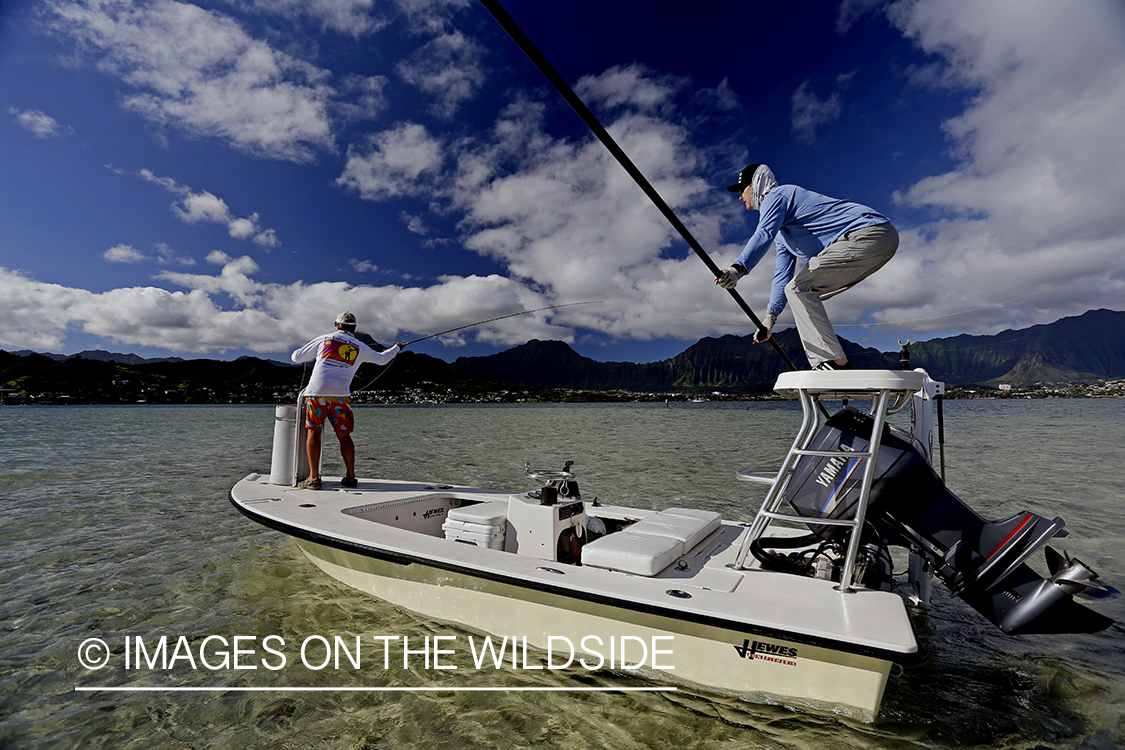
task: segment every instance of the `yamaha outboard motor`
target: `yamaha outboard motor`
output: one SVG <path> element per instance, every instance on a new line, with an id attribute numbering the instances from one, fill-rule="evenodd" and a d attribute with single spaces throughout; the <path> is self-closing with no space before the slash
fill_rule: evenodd
<path id="1" fill-rule="evenodd" d="M 1105 629 L 1114 621 L 1073 601 L 1075 595 L 1097 600 L 1115 597 L 1117 590 L 1097 580 L 1097 574 L 1082 563 L 1048 547 L 1046 553 L 1051 579 L 1044 579 L 1024 562 L 1050 538 L 1066 535 L 1062 518 L 1048 519 L 1027 511 L 997 522 L 984 519 L 954 495 L 931 468 L 920 445 L 907 433 L 886 425 L 876 464 L 876 478 L 871 491 L 862 541 L 868 549 L 883 549 L 890 544 L 902 545 L 925 557 L 949 590 L 1008 633 L 1089 633 Z M 788 501 L 801 517 L 852 519 L 859 496 L 863 460 L 839 457 L 803 456 L 786 493 Z M 873 418 L 847 407 L 828 420 L 808 448 L 821 451 L 866 451 L 870 442 Z M 848 527 L 808 523 L 815 541 L 839 543 L 850 532 Z M 762 547 L 781 541 L 762 538 Z M 761 545 L 754 554 L 762 556 Z M 772 554 L 774 564 L 781 556 Z"/>

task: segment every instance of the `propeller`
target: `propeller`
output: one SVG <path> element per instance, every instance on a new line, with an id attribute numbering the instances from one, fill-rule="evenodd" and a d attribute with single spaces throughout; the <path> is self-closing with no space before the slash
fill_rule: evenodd
<path id="1" fill-rule="evenodd" d="M 1098 574 L 1076 558 L 1072 558 L 1064 552 L 1060 553 L 1048 545 L 1044 550 L 1051 576 L 1050 580 L 1066 593 L 1097 601 L 1108 601 L 1118 597 L 1121 593 L 1115 588 L 1098 580 Z"/>

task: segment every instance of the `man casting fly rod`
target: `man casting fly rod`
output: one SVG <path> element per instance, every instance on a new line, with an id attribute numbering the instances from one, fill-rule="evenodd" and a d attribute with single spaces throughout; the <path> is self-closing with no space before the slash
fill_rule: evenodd
<path id="1" fill-rule="evenodd" d="M 301 488 L 319 490 L 323 485 L 319 472 L 323 428 L 326 418 L 331 424 L 338 439 L 346 473 L 340 483 L 346 488 L 356 487 L 358 481 L 355 475 L 355 447 L 351 434 L 354 430 L 354 413 L 350 407 L 351 383 L 362 362 L 370 362 L 382 366 L 388 365 L 400 351 L 412 344 L 439 336 L 501 320 L 547 310 L 597 303 L 593 301 L 554 305 L 499 316 L 398 343 L 382 352 L 377 352 L 355 336 L 357 323 L 355 314 L 345 311 L 336 317 L 335 332 L 316 337 L 292 353 L 291 358 L 294 363 L 315 362 L 308 386 L 303 389 L 305 424 L 308 431 L 306 446 L 310 475 L 298 483 Z"/>
<path id="2" fill-rule="evenodd" d="M 376 351 L 355 337 L 356 317 L 350 312 L 343 312 L 335 319 L 335 331 L 315 338 L 293 352 L 291 358 L 294 363 L 305 363 L 312 360 L 314 364 L 309 383 L 303 391 L 305 406 L 305 425 L 308 431 L 306 447 L 310 474 L 297 486 L 309 489 L 321 489 L 322 483 L 318 470 L 322 444 L 322 432 L 325 419 L 330 422 L 338 439 L 347 474 L 340 480 L 344 487 L 356 487 L 355 464 L 355 449 L 351 434 L 354 429 L 354 415 L 350 405 L 350 384 L 362 362 L 372 362 L 379 365 L 387 365 L 407 344 L 399 343 L 381 353 Z"/>

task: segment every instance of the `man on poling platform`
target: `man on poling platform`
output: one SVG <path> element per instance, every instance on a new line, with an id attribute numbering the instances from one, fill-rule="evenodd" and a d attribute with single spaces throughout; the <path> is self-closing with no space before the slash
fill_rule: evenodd
<path id="1" fill-rule="evenodd" d="M 882 267 L 894 256 L 900 240 L 896 229 L 885 216 L 864 205 L 819 194 L 794 185 L 779 185 L 768 165 L 754 163 L 741 170 L 737 182 L 726 189 L 737 194 L 749 210 L 759 211 L 758 225 L 741 255 L 715 282 L 726 289 L 734 289 L 738 281 L 759 263 L 773 244 L 776 257 L 769 307 L 753 343 L 768 341 L 777 319 L 788 303 L 792 303 L 795 323 L 811 367 L 817 370 L 852 369 L 827 315 L 823 301 L 855 285 Z"/>

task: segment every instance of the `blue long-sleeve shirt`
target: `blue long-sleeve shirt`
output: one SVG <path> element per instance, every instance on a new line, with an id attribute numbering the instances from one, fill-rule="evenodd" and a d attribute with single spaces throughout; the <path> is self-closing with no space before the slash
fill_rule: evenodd
<path id="1" fill-rule="evenodd" d="M 890 222 L 885 216 L 864 205 L 833 198 L 793 185 L 779 185 L 771 190 L 761 201 L 758 226 L 736 262 L 750 271 L 760 262 L 772 244 L 776 245 L 776 262 L 768 311 L 778 316 L 786 307 L 785 286 L 795 275 L 798 258 L 806 263 L 848 231 Z"/>

